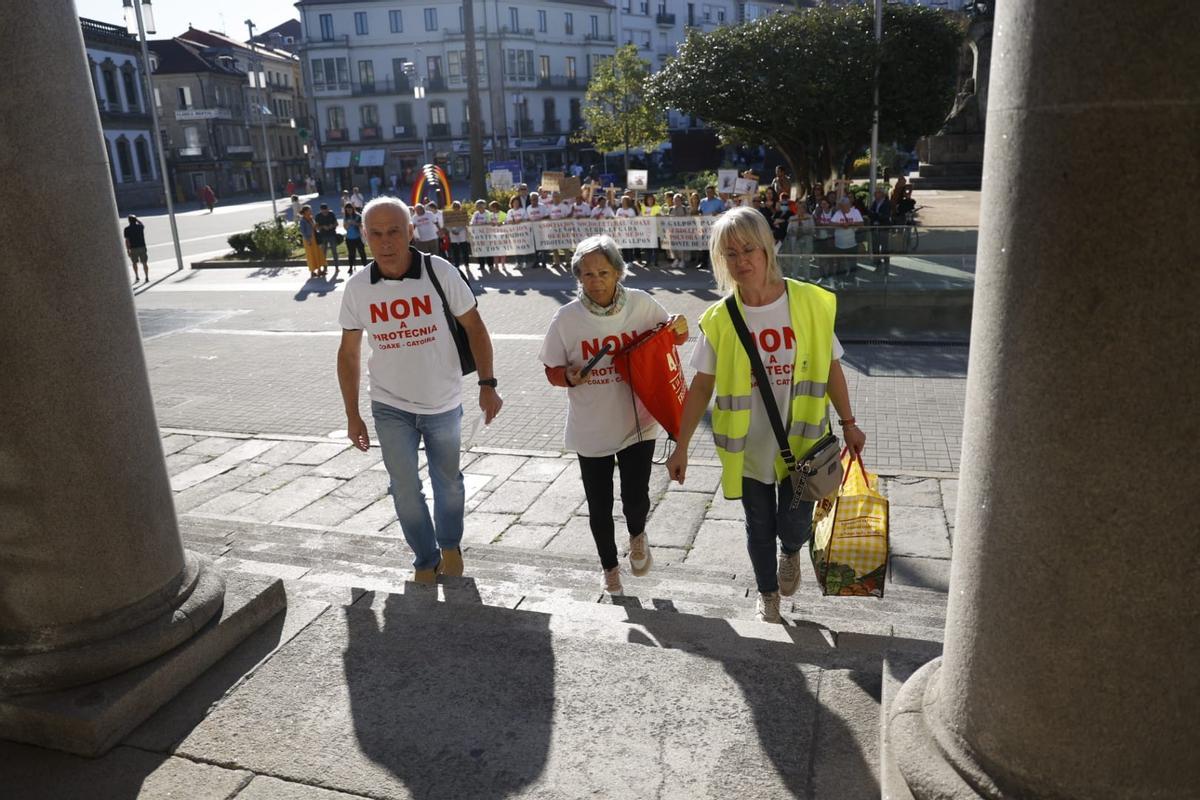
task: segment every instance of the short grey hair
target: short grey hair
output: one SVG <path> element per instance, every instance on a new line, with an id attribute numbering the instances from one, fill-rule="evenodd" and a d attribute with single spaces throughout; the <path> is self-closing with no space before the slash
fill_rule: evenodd
<path id="1" fill-rule="evenodd" d="M 582 262 L 585 257 L 595 252 L 602 252 L 620 279 L 628 276 L 627 267 L 623 259 L 619 248 L 613 238 L 603 234 L 589 237 L 580 242 L 571 258 L 571 265 L 572 271 L 576 278 L 580 278 L 581 266 Z"/>
<path id="2" fill-rule="evenodd" d="M 410 210 L 407 205 L 396 197 L 383 195 L 373 199 L 368 202 L 361 213 L 363 219 L 363 223 L 367 224 L 369 215 L 373 210 L 383 207 L 391 207 L 399 209 L 408 223 L 411 224 L 412 219 Z"/>

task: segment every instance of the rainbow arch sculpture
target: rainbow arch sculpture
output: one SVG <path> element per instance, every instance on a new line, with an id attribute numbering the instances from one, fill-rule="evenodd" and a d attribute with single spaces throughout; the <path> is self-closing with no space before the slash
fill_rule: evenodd
<path id="1" fill-rule="evenodd" d="M 415 204 L 419 202 L 426 186 L 431 185 L 441 188 L 444 199 L 443 207 L 449 207 L 452 202 L 452 198 L 450 182 L 442 168 L 435 164 L 425 164 L 419 171 L 412 188 L 410 204 Z"/>

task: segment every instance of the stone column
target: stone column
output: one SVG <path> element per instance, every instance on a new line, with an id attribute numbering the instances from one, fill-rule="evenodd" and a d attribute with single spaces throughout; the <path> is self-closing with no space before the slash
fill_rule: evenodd
<path id="1" fill-rule="evenodd" d="M 1195 585 L 1200 549 L 1196 511 L 1200 330 L 1200 220 L 1193 197 L 1200 167 L 1196 145 L 1200 116 L 1195 43 L 1200 30 L 1191 10 L 1160 4 L 1009 1 L 998 7 L 994 33 L 980 238 L 960 487 L 944 656 L 921 669 L 902 688 L 888 716 L 896 760 L 915 798 L 1177 798 L 1195 795 L 1200 769 L 1195 751 L 1200 675 L 1200 598 Z"/>
<path id="2" fill-rule="evenodd" d="M 0 295 L 0 605 L 0 697 L 42 692 L 99 680 L 145 662 L 186 641 L 221 608 L 225 581 L 207 560 L 182 549 L 130 289 L 130 277 L 78 20 L 71 0 L 49 0 L 22 17 L 22 25 L 0 27 L 0 48 L 11 73 L 0 87 L 0 205 L 31 223 L 11 225 L 5 237 L 9 261 Z"/>

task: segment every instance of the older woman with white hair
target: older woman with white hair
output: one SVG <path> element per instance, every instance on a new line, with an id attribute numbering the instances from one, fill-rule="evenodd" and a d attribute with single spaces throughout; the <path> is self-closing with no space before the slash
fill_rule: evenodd
<path id="1" fill-rule="evenodd" d="M 630 568 L 635 577 L 645 575 L 653 565 L 645 524 L 650 506 L 649 479 L 659 426 L 613 367 L 613 355 L 664 323 L 674 326 L 677 344 L 687 340 L 686 319 L 670 315 L 648 293 L 621 285 L 627 269 L 615 241 L 605 234 L 584 239 L 577 247 L 570 264 L 579 284 L 578 298 L 560 308 L 553 319 L 539 354 L 550 384 L 567 389 L 568 406 L 565 433 L 565 448 L 576 452 L 588 505 L 590 526 L 604 573 L 605 590 L 615 596 L 623 593 L 613 514 L 613 467 L 619 466 L 622 506 L 629 535 Z M 612 350 L 592 363 L 608 344 Z"/>
<path id="2" fill-rule="evenodd" d="M 677 448 L 666 464 L 672 480 L 685 481 L 688 446 L 715 389 L 717 398 L 712 414 L 713 437 L 722 467 L 722 488 L 726 499 L 740 499 L 745 513 L 747 548 L 757 583 L 759 620 L 780 623 L 780 595 L 792 596 L 800 581 L 800 550 L 811 533 L 812 501 L 791 509 L 793 491 L 760 389 L 752 384 L 752 369 L 747 351 L 735 329 L 725 297 L 703 313 L 691 364 L 696 371 L 686 397 Z M 733 298 L 771 383 L 770 391 L 788 434 L 789 449 L 797 455 L 807 452 L 828 430 L 828 403 L 834 405 L 846 445 L 859 454 L 867 438 L 855 423 L 845 376 L 839 362 L 843 350 L 834 333 L 836 297 L 818 286 L 783 277 L 775 256 L 773 235 L 763 215 L 753 208 L 739 208 L 724 213 L 711 228 L 710 251 L 718 287 Z"/>

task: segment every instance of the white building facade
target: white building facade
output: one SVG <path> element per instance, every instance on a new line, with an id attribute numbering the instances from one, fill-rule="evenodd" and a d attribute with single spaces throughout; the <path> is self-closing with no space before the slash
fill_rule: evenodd
<path id="1" fill-rule="evenodd" d="M 467 175 L 470 121 L 466 75 L 466 48 L 461 3 L 428 0 L 304 0 L 298 4 L 303 32 L 301 58 L 312 104 L 316 134 L 327 176 L 356 184 L 371 173 L 403 179 L 423 163 L 437 162 L 457 178 Z M 552 169 L 567 163 L 571 133 L 582 127 L 582 107 L 588 81 L 598 59 L 613 55 L 616 40 L 615 9 L 603 0 L 564 0 L 500 2 L 475 2 L 476 58 L 485 151 L 489 160 L 521 158 L 531 167 Z"/>

